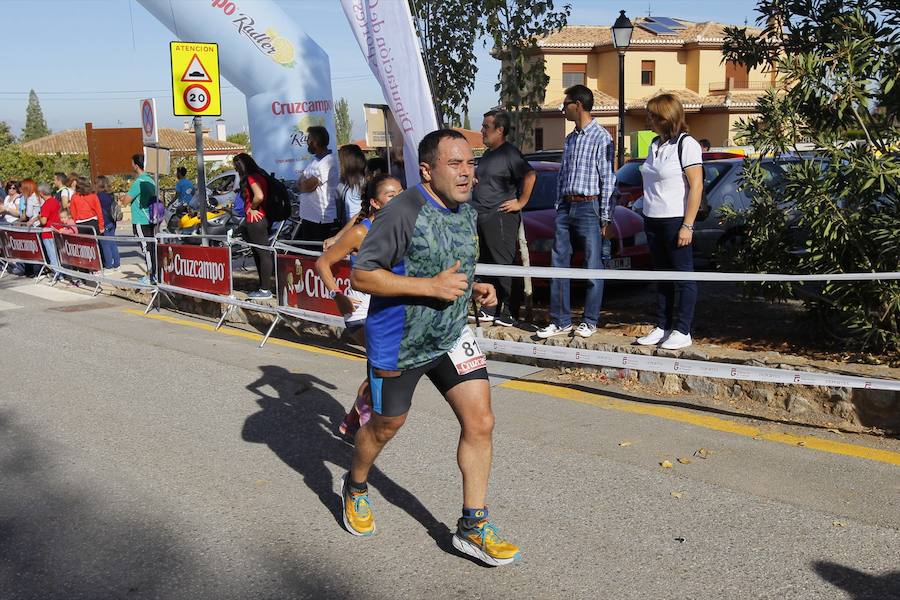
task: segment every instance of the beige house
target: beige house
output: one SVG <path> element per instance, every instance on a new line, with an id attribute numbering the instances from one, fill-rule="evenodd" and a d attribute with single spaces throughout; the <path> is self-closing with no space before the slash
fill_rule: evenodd
<path id="1" fill-rule="evenodd" d="M 749 69 L 723 60 L 722 49 L 727 25 L 711 22 L 698 23 L 682 20 L 661 19 L 667 26 L 648 17 L 633 20 L 634 30 L 630 47 L 625 54 L 625 145 L 628 152 L 630 131 L 646 129 L 646 102 L 658 93 L 669 92 L 675 94 L 684 105 L 690 130 L 697 139 L 708 138 L 714 146 L 727 146 L 736 143 L 735 123 L 756 112 L 758 98 L 775 84 L 775 73 Z M 610 26 L 569 26 L 538 41 L 549 78 L 543 109 L 536 123 L 532 150 L 562 149 L 565 135 L 573 129 L 573 124 L 566 121 L 560 111 L 565 89 L 571 85 L 584 84 L 594 92 L 593 114 L 617 140 L 619 56 L 613 45 Z"/>

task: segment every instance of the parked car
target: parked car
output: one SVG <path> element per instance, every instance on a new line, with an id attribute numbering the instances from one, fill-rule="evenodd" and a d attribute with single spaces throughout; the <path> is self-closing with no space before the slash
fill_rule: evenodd
<path id="1" fill-rule="evenodd" d="M 535 186 L 529 202 L 522 213 L 531 266 L 551 266 L 551 254 L 555 233 L 555 206 L 558 195 L 558 186 L 559 162 L 530 161 L 537 174 Z M 649 268 L 650 258 L 643 227 L 643 218 L 630 209 L 617 205 L 613 210 L 611 223 L 612 247 L 611 258 L 605 261 L 604 267 L 611 269 L 640 269 Z M 576 248 L 573 254 L 572 266 L 582 267 L 584 263 L 583 249 Z"/>
<path id="2" fill-rule="evenodd" d="M 708 158 L 705 152 L 703 168 L 704 188 L 710 208 L 709 216 L 702 221 L 694 222 L 694 256 L 704 260 L 712 259 L 719 249 L 738 240 L 743 233 L 742 223 L 727 223 L 722 219 L 722 206 L 729 205 L 740 211 L 749 208 L 751 198 L 747 191 L 739 189 L 743 172 L 744 158 Z M 787 171 L 801 162 L 805 158 L 794 154 L 762 159 L 761 166 L 768 177 L 767 185 L 780 186 Z M 643 197 L 634 202 L 633 208 L 640 213 L 642 208 Z"/>
<path id="3" fill-rule="evenodd" d="M 636 158 L 628 161 L 616 171 L 616 204 L 630 208 L 643 193 L 643 182 L 640 167 L 646 159 Z M 743 155 L 726 152 L 703 152 L 702 157 L 704 162 L 721 159 L 738 158 L 743 158 Z"/>

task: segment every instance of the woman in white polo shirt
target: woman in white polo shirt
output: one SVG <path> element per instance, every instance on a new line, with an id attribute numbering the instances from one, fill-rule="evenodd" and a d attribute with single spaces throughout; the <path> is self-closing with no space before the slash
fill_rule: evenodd
<path id="1" fill-rule="evenodd" d="M 687 133 L 683 107 L 678 99 L 670 94 L 662 94 L 651 99 L 647 106 L 649 126 L 659 135 L 651 145 L 646 160 L 640 168 L 643 179 L 643 208 L 645 231 L 654 269 L 687 272 L 694 272 L 692 248 L 694 222 L 701 202 L 703 180 L 701 148 L 697 141 Z M 692 345 L 691 332 L 698 287 L 695 281 L 659 281 L 656 327 L 647 335 L 636 340 L 639 345 L 658 345 L 662 348 L 674 350 Z M 678 293 L 678 302 L 676 307 L 676 289 Z"/>

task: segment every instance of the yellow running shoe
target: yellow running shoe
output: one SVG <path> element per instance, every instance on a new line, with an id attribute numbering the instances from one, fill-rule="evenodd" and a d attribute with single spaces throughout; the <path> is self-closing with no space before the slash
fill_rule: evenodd
<path id="1" fill-rule="evenodd" d="M 372 536 L 375 532 L 374 517 L 371 510 L 368 493 L 358 494 L 351 493 L 349 489 L 349 472 L 344 478 L 341 492 L 343 523 L 347 531 L 353 535 L 363 537 Z"/>
<path id="2" fill-rule="evenodd" d="M 469 529 L 465 528 L 463 519 L 459 519 L 457 530 L 452 539 L 452 544 L 458 551 L 477 559 L 490 566 L 499 566 L 511 563 L 521 558 L 520 549 L 516 546 L 504 540 L 500 537 L 498 528 L 492 524 L 486 519 L 480 522 L 473 528 Z"/>

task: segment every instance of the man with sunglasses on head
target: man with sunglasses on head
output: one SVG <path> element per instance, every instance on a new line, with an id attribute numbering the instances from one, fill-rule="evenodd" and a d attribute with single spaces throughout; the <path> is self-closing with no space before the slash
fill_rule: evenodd
<path id="1" fill-rule="evenodd" d="M 575 129 L 566 137 L 558 181 L 558 198 L 556 207 L 555 236 L 551 257 L 551 267 L 570 268 L 574 244 L 584 248 L 584 267 L 591 269 L 602 269 L 602 238 L 610 219 L 609 199 L 615 186 L 615 177 L 613 169 L 614 147 L 612 139 L 607 130 L 591 117 L 593 94 L 585 85 L 576 85 L 567 89 L 561 109 L 567 120 L 575 123 Z M 573 334 L 570 297 L 570 279 L 553 279 L 551 286 L 550 324 L 537 332 L 538 337 L 543 339 Z M 585 280 L 586 292 L 582 322 L 573 333 L 586 338 L 595 332 L 598 324 L 603 292 L 603 279 Z"/>

